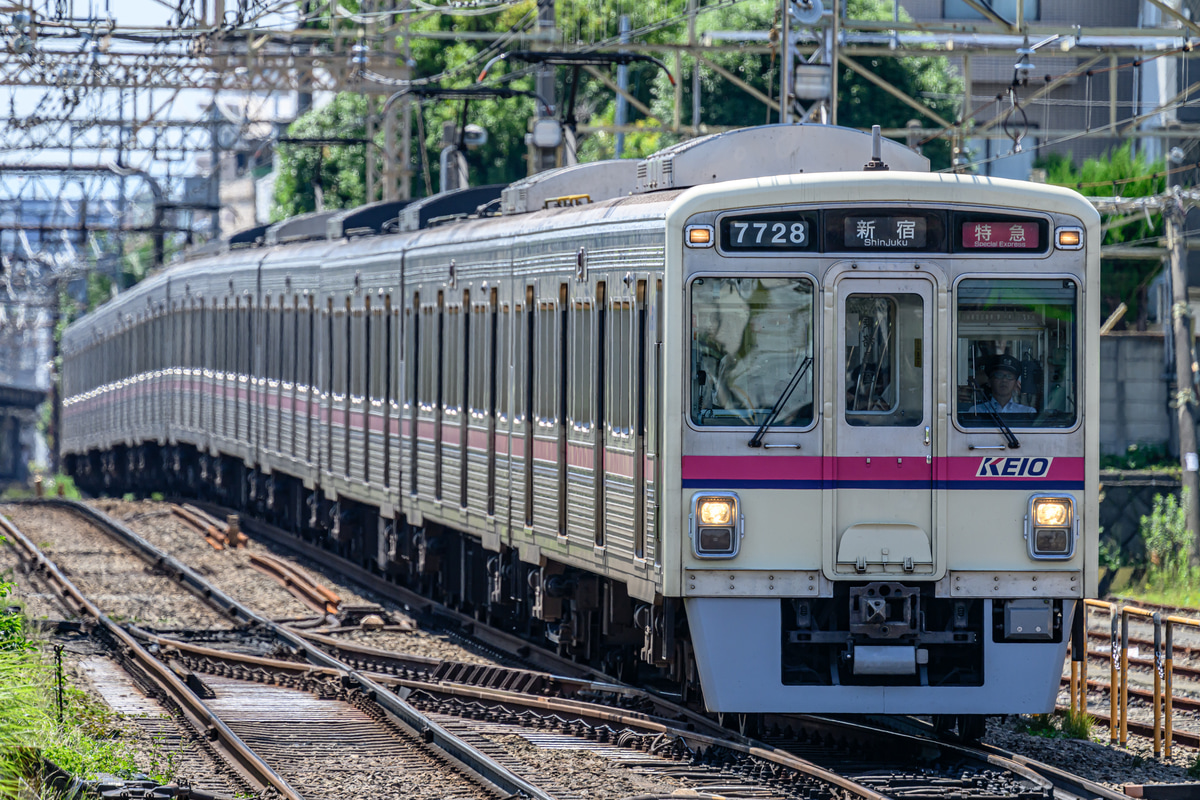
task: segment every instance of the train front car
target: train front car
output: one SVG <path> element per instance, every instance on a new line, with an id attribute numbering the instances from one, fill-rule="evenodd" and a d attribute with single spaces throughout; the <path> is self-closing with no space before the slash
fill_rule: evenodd
<path id="1" fill-rule="evenodd" d="M 796 175 L 699 187 L 682 196 L 668 219 L 667 396 L 669 438 L 665 451 L 675 504 L 666 526 L 678 535 L 665 549 L 664 595 L 682 598 L 707 707 L 715 711 L 971 715 L 1050 711 L 1054 704 L 1076 604 L 1096 590 L 1097 540 L 1099 217 L 1075 192 L 1040 185 L 967 176 L 920 174 L 900 148 L 884 150 L 892 169 Z"/>

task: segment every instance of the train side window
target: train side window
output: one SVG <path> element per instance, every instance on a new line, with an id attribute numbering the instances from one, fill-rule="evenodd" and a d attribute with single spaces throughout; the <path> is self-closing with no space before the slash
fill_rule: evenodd
<path id="1" fill-rule="evenodd" d="M 609 432 L 617 437 L 628 438 L 632 433 L 632 387 L 633 339 L 631 327 L 633 320 L 632 306 L 629 300 L 614 300 L 610 307 L 609 350 L 606 361 L 609 371 L 608 381 L 609 401 L 607 405 Z"/>
<path id="2" fill-rule="evenodd" d="M 558 372 L 560 367 L 558 355 L 558 336 L 559 318 L 553 302 L 543 301 L 538 306 L 535 334 L 536 346 L 534 366 L 537 375 L 536 384 L 534 414 L 540 426 L 550 426 L 556 423 L 558 419 L 557 397 L 559 385 Z"/>
<path id="3" fill-rule="evenodd" d="M 448 416 L 454 416 L 459 413 L 462 401 L 461 391 L 462 387 L 462 357 L 463 319 L 462 308 L 457 305 L 451 305 L 446 308 L 444 339 L 442 354 L 444 361 L 444 374 L 443 407 Z"/>
<path id="4" fill-rule="evenodd" d="M 1032 428 L 1072 428 L 1078 419 L 1077 342 L 1077 283 L 1069 279 L 963 279 L 956 288 L 955 399 L 957 419 L 960 426 L 994 428 L 996 413 L 1011 427 Z"/>
<path id="5" fill-rule="evenodd" d="M 892 294 L 852 294 L 846 300 L 844 317 L 846 344 L 845 363 L 846 376 L 845 399 L 846 422 L 852 426 L 880 425 L 884 426 L 911 427 L 922 423 L 924 416 L 923 300 L 919 295 L 896 293 Z"/>
<path id="6" fill-rule="evenodd" d="M 366 366 L 369 362 L 368 346 L 365 335 L 367 315 L 362 308 L 351 309 L 348 300 L 347 317 L 347 331 L 350 338 L 346 353 L 347 369 L 349 374 L 348 391 L 352 399 L 361 400 L 366 392 Z"/>
<path id="7" fill-rule="evenodd" d="M 531 353 L 530 340 L 533 315 L 528 304 L 523 305 L 519 303 L 514 306 L 514 317 L 512 325 L 511 360 L 513 365 L 512 376 L 513 385 L 511 414 L 514 421 L 525 422 L 531 393 L 527 376 L 531 374 L 532 366 L 528 357 Z"/>
<path id="8" fill-rule="evenodd" d="M 335 400 L 340 401 L 344 399 L 343 392 L 346 386 L 347 379 L 346 348 L 346 323 L 344 319 L 345 313 L 344 309 L 338 308 L 330 308 L 331 318 L 330 326 L 332 341 L 332 345 L 330 349 L 331 359 L 331 385 L 328 392 Z"/>
<path id="9" fill-rule="evenodd" d="M 512 374 L 509 365 L 512 360 L 510 355 L 513 338 L 511 306 L 505 303 L 500 305 L 495 347 L 496 381 L 496 410 L 498 423 L 509 421 L 511 413 L 511 400 Z"/>
<path id="10" fill-rule="evenodd" d="M 275 369 L 276 357 L 276 343 L 274 335 L 276 317 L 275 308 L 269 295 L 264 298 L 265 305 L 262 311 L 264 344 L 263 345 L 264 362 L 262 372 L 264 378 L 272 381 L 276 379 Z"/>
<path id="11" fill-rule="evenodd" d="M 573 303 L 571 326 L 571 354 L 569 374 L 569 398 L 568 419 L 574 429 L 581 432 L 592 430 L 595 413 L 593 383 L 594 378 L 593 349 L 594 316 L 592 303 L 586 301 Z"/>
<path id="12" fill-rule="evenodd" d="M 483 419 L 487 417 L 489 412 L 489 367 L 490 363 L 489 349 L 495 345 L 489 342 L 490 337 L 487 313 L 490 307 L 485 303 L 481 302 L 475 304 L 472 310 L 472 322 L 473 334 L 471 338 L 469 360 L 470 365 L 469 386 L 469 408 L 472 418 Z"/>

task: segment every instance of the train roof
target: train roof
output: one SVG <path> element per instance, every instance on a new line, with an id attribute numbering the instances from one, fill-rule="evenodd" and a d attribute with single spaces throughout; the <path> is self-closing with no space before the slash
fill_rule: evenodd
<path id="1" fill-rule="evenodd" d="M 355 209 L 314 212 L 243 230 L 217 243 L 209 243 L 184 255 L 185 260 L 215 256 L 242 247 L 283 245 L 364 236 L 409 233 L 461 219 L 531 214 L 555 208 L 597 204 L 618 198 L 728 181 L 790 174 L 861 171 L 872 155 L 872 136 L 856 129 L 814 124 L 785 125 L 777 124 L 717 133 L 682 142 L 639 161 L 619 159 L 571 165 L 542 172 L 509 184 L 475 187 L 434 195 L 420 200 L 375 202 Z M 928 172 L 927 158 L 898 143 L 884 138 L 880 141 L 882 159 L 894 171 Z"/>

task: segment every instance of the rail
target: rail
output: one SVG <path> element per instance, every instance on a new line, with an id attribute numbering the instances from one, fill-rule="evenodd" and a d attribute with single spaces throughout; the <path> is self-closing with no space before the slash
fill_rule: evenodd
<path id="1" fill-rule="evenodd" d="M 1153 672 L 1153 687 L 1150 697 L 1153 719 L 1152 727 L 1153 753 L 1156 758 L 1171 757 L 1175 735 L 1173 686 L 1174 670 L 1174 633 L 1177 626 L 1200 630 L 1200 620 L 1105 601 L 1085 599 L 1080 614 L 1076 616 L 1072 638 L 1070 684 L 1070 708 L 1073 713 L 1087 712 L 1088 668 L 1089 609 L 1107 613 L 1110 621 L 1109 690 L 1111 711 L 1108 715 L 1110 743 L 1126 746 L 1131 723 L 1129 714 L 1130 622 L 1135 616 L 1153 625 L 1153 659 L 1149 664 Z"/>

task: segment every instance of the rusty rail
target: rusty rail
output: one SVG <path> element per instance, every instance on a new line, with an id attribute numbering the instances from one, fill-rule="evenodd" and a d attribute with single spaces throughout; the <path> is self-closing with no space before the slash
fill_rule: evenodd
<path id="1" fill-rule="evenodd" d="M 1073 630 L 1070 684 L 1071 712 L 1087 712 L 1088 664 L 1087 640 L 1089 636 L 1088 609 L 1096 609 L 1106 612 L 1110 619 L 1110 667 L 1109 693 L 1111 710 L 1108 716 L 1110 743 L 1126 746 L 1130 729 L 1152 738 L 1154 756 L 1171 758 L 1174 739 L 1200 740 L 1194 733 L 1183 736 L 1174 731 L 1173 665 L 1174 631 L 1176 627 L 1188 627 L 1200 631 L 1200 620 L 1153 611 L 1143 608 L 1095 600 L 1084 600 Z M 1135 663 L 1150 666 L 1153 671 L 1153 690 L 1149 694 L 1153 717 L 1152 726 L 1130 722 L 1129 715 L 1130 621 L 1132 617 L 1139 617 L 1153 626 L 1153 660 L 1148 664 L 1140 658 Z M 1145 697 L 1145 691 L 1133 690 L 1135 695 Z"/>
<path id="2" fill-rule="evenodd" d="M 337 614 L 341 603 L 340 597 L 322 585 L 315 583 L 283 561 L 264 554 L 250 553 L 248 557 L 252 566 L 273 577 L 278 581 L 291 593 L 311 608 L 324 614 Z"/>

